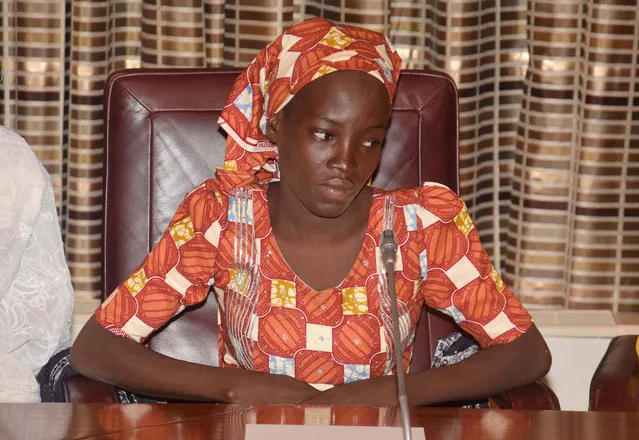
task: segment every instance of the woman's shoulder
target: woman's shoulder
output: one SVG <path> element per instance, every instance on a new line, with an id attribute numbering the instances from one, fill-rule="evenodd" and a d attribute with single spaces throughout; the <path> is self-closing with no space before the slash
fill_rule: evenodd
<path id="1" fill-rule="evenodd" d="M 454 191 L 448 187 L 442 184 L 434 182 L 424 182 L 420 187 L 402 188 L 391 190 L 376 190 L 380 196 L 393 195 L 396 206 L 405 206 L 412 205 L 416 208 L 418 206 L 435 214 L 443 220 L 448 221 L 455 217 L 464 206 L 464 203 Z"/>
<path id="2" fill-rule="evenodd" d="M 239 186 L 229 187 L 216 178 L 210 178 L 191 190 L 184 198 L 183 207 L 189 212 L 194 210 L 208 216 L 212 215 L 219 218 L 224 217 L 226 212 L 230 209 L 232 209 L 238 198 L 243 199 L 260 197 L 260 200 L 266 200 L 265 192 L 265 188 L 261 185 Z"/>
<path id="3" fill-rule="evenodd" d="M 209 198 L 213 197 L 220 201 L 226 200 L 247 192 L 264 193 L 265 189 L 264 185 L 259 185 L 237 186 L 230 187 L 218 179 L 216 178 L 210 178 L 203 182 L 188 193 L 185 198 Z"/>

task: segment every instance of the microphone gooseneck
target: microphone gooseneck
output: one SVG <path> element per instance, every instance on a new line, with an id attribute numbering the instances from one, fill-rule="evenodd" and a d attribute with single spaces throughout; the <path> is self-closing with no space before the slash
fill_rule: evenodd
<path id="1" fill-rule="evenodd" d="M 410 424 L 410 418 L 406 390 L 405 377 L 403 367 L 400 332 L 399 331 L 399 316 L 397 302 L 395 275 L 394 273 L 397 248 L 394 232 L 390 229 L 384 229 L 382 233 L 380 248 L 386 270 L 390 300 L 392 322 L 393 328 L 393 342 L 395 346 L 394 350 L 397 374 L 398 396 L 402 421 L 404 440 L 412 440 Z"/>

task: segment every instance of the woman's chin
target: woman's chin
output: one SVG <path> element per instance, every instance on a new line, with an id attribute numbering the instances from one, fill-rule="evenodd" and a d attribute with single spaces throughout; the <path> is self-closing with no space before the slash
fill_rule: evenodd
<path id="1" fill-rule="evenodd" d="M 319 217 L 326 218 L 337 218 L 341 216 L 349 209 L 350 203 L 345 201 L 340 203 L 336 202 L 328 203 L 315 203 L 313 207 L 310 210 L 311 212 Z"/>
<path id="2" fill-rule="evenodd" d="M 336 190 L 319 186 L 315 187 L 311 197 L 306 198 L 306 202 L 301 200 L 306 209 L 316 216 L 324 218 L 337 218 L 343 215 L 358 202 L 359 198 L 362 194 L 362 190 L 368 187 L 343 190 Z"/>

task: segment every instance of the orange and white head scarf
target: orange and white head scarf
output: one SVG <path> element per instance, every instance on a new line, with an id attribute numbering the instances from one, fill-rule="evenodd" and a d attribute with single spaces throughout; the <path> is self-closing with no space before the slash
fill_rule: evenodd
<path id="1" fill-rule="evenodd" d="M 312 81 L 332 72 L 344 70 L 355 70 L 369 73 L 383 83 L 388 91 L 392 103 L 401 66 L 401 59 L 383 34 L 356 27 L 336 24 L 325 19 L 315 18 L 291 27 L 261 51 L 244 72 L 238 76 L 225 106 L 218 120 L 219 125 L 228 135 L 224 167 L 217 170 L 217 177 L 225 187 L 230 188 L 265 183 L 279 179 L 277 165 L 277 147 L 270 142 L 266 135 L 267 121 L 287 104 L 297 92 Z"/>

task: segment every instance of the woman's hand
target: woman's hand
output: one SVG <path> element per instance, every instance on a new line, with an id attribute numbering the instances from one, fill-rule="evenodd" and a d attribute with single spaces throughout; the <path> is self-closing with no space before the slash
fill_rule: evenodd
<path id="1" fill-rule="evenodd" d="M 308 404 L 332 404 L 351 405 L 374 406 L 398 406 L 396 376 L 384 376 L 375 378 L 364 380 L 334 387 L 304 401 L 301 403 Z"/>
<path id="2" fill-rule="evenodd" d="M 277 404 L 298 404 L 318 396 L 322 393 L 306 383 L 285 375 L 275 375 L 267 373 L 253 373 L 244 376 L 236 382 L 235 387 L 228 389 L 226 401 L 230 403 L 247 404 L 256 404 L 260 403 Z"/>

